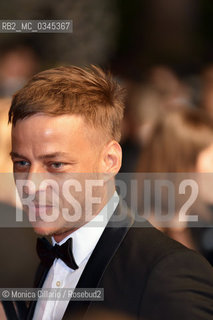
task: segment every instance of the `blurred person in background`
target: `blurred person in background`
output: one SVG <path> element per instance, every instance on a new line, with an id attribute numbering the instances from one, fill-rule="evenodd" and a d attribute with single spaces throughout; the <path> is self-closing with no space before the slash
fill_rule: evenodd
<path id="1" fill-rule="evenodd" d="M 33 74 L 39 71 L 39 64 L 38 57 L 32 48 L 22 45 L 23 46 L 18 46 L 7 48 L 1 52 L 0 57 L 0 97 L 10 97 L 19 89 L 20 89 Z"/>
<path id="2" fill-rule="evenodd" d="M 179 175 L 180 178 L 186 177 L 190 178 L 190 173 L 202 173 L 204 174 L 200 176 L 205 178 L 207 184 L 207 177 L 204 173 L 213 173 L 213 121 L 204 113 L 198 110 L 183 107 L 176 110 L 168 111 L 156 124 L 152 134 L 149 140 L 145 146 L 141 154 L 138 166 L 138 172 L 151 173 L 166 173 L 161 175 L 156 174 L 156 177 L 170 177 L 168 173 L 184 173 L 184 175 Z M 209 253 L 209 247 L 213 250 L 213 235 L 211 241 L 207 244 L 203 242 L 207 232 L 211 231 L 211 236 L 213 233 L 213 228 L 188 228 L 187 223 L 180 223 L 176 214 L 174 218 L 170 223 L 170 227 L 162 228 L 158 223 L 153 214 L 150 220 L 154 225 L 164 231 L 166 234 L 190 248 L 199 250 L 212 264 L 212 254 Z M 198 209 L 199 218 L 206 226 L 211 225 L 212 221 L 213 213 L 211 209 L 212 203 L 212 197 L 208 197 L 206 205 L 204 204 Z"/>
<path id="3" fill-rule="evenodd" d="M 180 80 L 176 73 L 172 69 L 165 65 L 158 65 L 153 67 L 149 70 L 148 77 L 148 82 L 151 87 L 159 94 L 160 102 L 163 106 L 164 109 L 170 109 L 181 106 L 191 106 L 191 101 L 190 90 L 186 83 Z"/>
<path id="4" fill-rule="evenodd" d="M 176 109 L 181 106 L 191 106 L 191 100 L 190 91 L 187 85 L 181 81 L 173 71 L 173 70 L 166 66 L 155 66 L 148 70 L 147 74 L 143 83 L 138 84 L 134 83 L 127 83 L 128 91 L 128 97 L 126 103 L 126 109 L 123 123 L 122 138 L 122 147 L 124 155 L 121 172 L 134 172 L 141 152 L 149 139 L 155 126 L 159 119 L 164 117 L 168 110 Z"/>

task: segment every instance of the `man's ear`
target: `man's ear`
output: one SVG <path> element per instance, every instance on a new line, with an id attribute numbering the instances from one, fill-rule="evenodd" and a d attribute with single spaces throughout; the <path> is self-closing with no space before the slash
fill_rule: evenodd
<path id="1" fill-rule="evenodd" d="M 111 173 L 114 175 L 116 175 L 119 171 L 121 166 L 122 160 L 122 150 L 120 144 L 114 140 L 112 141 L 110 141 L 104 148 L 102 152 L 101 171 L 103 173 Z"/>

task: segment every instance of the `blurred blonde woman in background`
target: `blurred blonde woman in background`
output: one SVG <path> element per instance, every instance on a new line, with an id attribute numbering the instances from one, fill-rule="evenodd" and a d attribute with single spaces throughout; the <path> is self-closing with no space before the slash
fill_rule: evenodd
<path id="1" fill-rule="evenodd" d="M 138 172 L 149 173 L 157 173 L 156 177 L 165 178 L 171 178 L 170 172 L 178 174 L 173 176 L 172 180 L 175 176 L 175 184 L 185 177 L 191 177 L 196 179 L 204 177 L 205 179 L 203 186 L 213 180 L 213 175 L 206 175 L 203 173 L 213 173 L 213 120 L 203 112 L 196 109 L 184 107 L 173 111 L 169 111 L 157 122 L 149 139 L 145 145 L 141 154 L 138 166 Z M 166 233 L 171 237 L 189 247 L 200 251 L 213 263 L 212 259 L 213 241 L 206 243 L 205 240 L 207 232 L 213 232 L 211 228 L 197 228 L 198 225 L 193 228 L 188 228 L 187 223 L 180 223 L 177 211 L 173 219 L 170 223 L 170 227 L 162 227 L 155 218 L 155 216 L 152 212 L 150 219 L 152 223 Z M 213 215 L 212 206 L 213 200 L 212 196 L 207 195 L 210 184 L 206 187 L 204 196 L 206 204 L 199 204 L 196 211 L 199 215 L 199 221 L 203 221 L 205 225 L 211 224 Z M 177 205 L 179 200 L 175 199 Z M 198 172 L 203 174 L 198 176 Z"/>

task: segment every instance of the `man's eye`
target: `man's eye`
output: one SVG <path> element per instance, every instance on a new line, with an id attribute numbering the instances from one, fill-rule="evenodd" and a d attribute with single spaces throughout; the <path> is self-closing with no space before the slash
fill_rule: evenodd
<path id="1" fill-rule="evenodd" d="M 53 162 L 55 163 L 51 163 L 51 167 L 54 169 L 59 169 L 63 168 L 65 164 L 61 162 Z"/>
<path id="2" fill-rule="evenodd" d="M 22 160 L 20 161 L 15 161 L 14 164 L 16 166 L 23 167 L 30 166 L 30 163 L 28 161 Z"/>

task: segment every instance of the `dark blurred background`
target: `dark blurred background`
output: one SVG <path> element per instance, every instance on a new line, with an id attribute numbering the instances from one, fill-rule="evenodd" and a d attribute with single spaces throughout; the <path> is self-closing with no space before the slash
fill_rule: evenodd
<path id="1" fill-rule="evenodd" d="M 144 72 L 151 66 L 158 64 L 165 64 L 173 68 L 181 75 L 186 75 L 199 72 L 206 65 L 212 62 L 213 46 L 213 30 L 212 26 L 213 4 L 211 0 L 134 0 L 130 1 L 124 0 L 64 0 L 60 1 L 52 0 L 33 0 L 29 1 L 23 0 L 12 0 L 8 1 L 2 1 L 0 5 L 1 19 L 73 19 L 73 34 L 0 34 L 0 48 L 1 54 L 10 47 L 23 44 L 33 48 L 41 63 L 41 69 L 55 65 L 66 63 L 78 65 L 93 63 L 109 67 L 118 74 L 132 79 L 139 80 L 144 76 Z"/>

